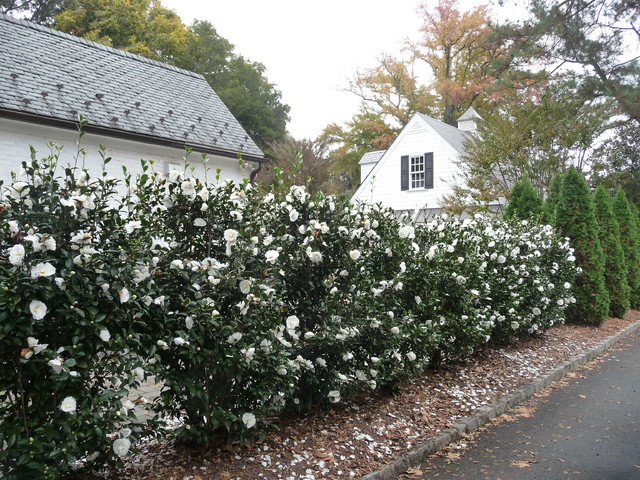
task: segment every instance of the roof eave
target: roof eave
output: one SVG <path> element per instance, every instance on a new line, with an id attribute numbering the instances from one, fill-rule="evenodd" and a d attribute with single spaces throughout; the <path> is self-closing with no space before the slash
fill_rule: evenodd
<path id="1" fill-rule="evenodd" d="M 263 156 L 256 155 L 243 152 L 227 150 L 199 144 L 178 141 L 161 137 L 125 131 L 124 130 L 102 127 L 89 124 L 83 127 L 83 131 L 90 133 L 146 143 L 174 148 L 183 149 L 187 147 L 199 152 L 229 158 L 240 159 L 260 163 L 267 163 L 269 160 Z M 69 130 L 79 131 L 79 122 L 39 115 L 2 108 L 0 108 L 0 118 L 4 118 L 36 124 L 57 127 Z"/>

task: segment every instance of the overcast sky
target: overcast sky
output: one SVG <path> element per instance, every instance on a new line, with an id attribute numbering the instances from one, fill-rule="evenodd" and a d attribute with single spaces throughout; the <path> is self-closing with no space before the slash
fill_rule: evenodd
<path id="1" fill-rule="evenodd" d="M 381 52 L 398 53 L 407 38 L 417 39 L 420 21 L 415 12 L 421 0 L 327 0 L 312 2 L 301 0 L 236 0 L 232 1 L 162 0 L 163 5 L 176 11 L 185 24 L 190 24 L 194 19 L 209 20 L 221 36 L 236 46 L 236 52 L 265 65 L 267 78 L 281 90 L 283 102 L 291 106 L 289 132 L 296 138 L 316 138 L 327 124 L 335 122 L 340 124 L 350 119 L 358 110 L 359 100 L 355 95 L 344 91 L 355 70 L 375 66 L 377 58 Z M 460 4 L 466 6 L 478 4 L 477 0 L 462 0 Z"/>

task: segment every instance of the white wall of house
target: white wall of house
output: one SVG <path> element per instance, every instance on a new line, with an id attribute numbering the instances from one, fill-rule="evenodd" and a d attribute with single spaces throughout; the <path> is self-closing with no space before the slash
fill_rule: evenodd
<path id="1" fill-rule="evenodd" d="M 36 149 L 38 159 L 49 155 L 51 142 L 61 147 L 59 166 L 74 165 L 78 149 L 79 133 L 61 128 L 40 125 L 7 119 L 0 119 L 0 180 L 4 180 L 6 187 L 11 181 L 11 172 L 19 173 L 23 161 L 30 161 L 30 145 Z M 85 166 L 92 174 L 99 174 L 102 170 L 102 160 L 99 154 L 99 144 L 106 146 L 106 155 L 113 158 L 106 167 L 108 173 L 119 180 L 123 178 L 123 165 L 133 174 L 141 172 L 141 159 L 154 161 L 154 169 L 164 173 L 169 171 L 173 165 L 184 168 L 184 150 L 111 137 L 86 133 L 81 139 L 80 147 L 86 151 Z M 238 183 L 248 177 L 257 164 L 248 161 L 244 167 L 240 167 L 238 160 L 210 155 L 205 166 L 198 152 L 193 150 L 186 161 L 195 168 L 193 176 L 204 180 L 206 167 L 208 182 L 215 182 L 217 167 L 222 170 L 220 180 L 230 179 Z"/>
<path id="2" fill-rule="evenodd" d="M 405 210 L 417 208 L 437 208 L 441 206 L 442 196 L 451 192 L 451 185 L 455 176 L 460 171 L 454 162 L 458 156 L 458 152 L 416 114 L 409 122 L 357 191 L 352 200 L 357 200 L 373 203 L 380 202 L 395 210 Z M 430 189 L 401 190 L 401 155 L 422 155 L 428 152 L 433 152 L 434 164 L 434 188 Z"/>
<path id="3" fill-rule="evenodd" d="M 368 163 L 364 164 L 360 164 L 360 171 L 361 173 L 360 180 L 361 184 L 373 169 L 375 167 L 376 163 Z"/>

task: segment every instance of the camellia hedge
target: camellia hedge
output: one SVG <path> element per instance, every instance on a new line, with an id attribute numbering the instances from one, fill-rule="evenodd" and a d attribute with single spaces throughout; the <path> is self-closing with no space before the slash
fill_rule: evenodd
<path id="1" fill-rule="evenodd" d="M 118 462 L 151 427 L 136 424 L 129 392 L 151 374 L 165 386 L 152 406 L 162 417 L 179 416 L 185 421 L 175 434 L 183 439 L 206 445 L 224 438 L 252 436 L 283 410 L 303 410 L 337 403 L 351 395 L 386 388 L 440 362 L 465 357 L 490 342 L 505 342 L 516 336 L 532 334 L 562 322 L 564 309 L 572 301 L 571 284 L 576 274 L 572 248 L 549 227 L 518 223 L 514 225 L 479 216 L 464 220 L 442 217 L 427 225 L 414 225 L 380 206 L 352 205 L 343 199 L 308 193 L 303 186 L 263 195 L 248 184 L 235 185 L 215 177 L 204 184 L 185 172 L 174 171 L 165 179 L 146 165 L 143 175 L 124 179 L 127 195 L 117 195 L 118 183 L 104 174 L 94 178 L 84 170 L 57 167 L 55 156 L 25 165 L 25 180 L 13 183 L 2 203 L 0 291 L 0 457 L 2 478 L 54 478 L 64 472 Z"/>

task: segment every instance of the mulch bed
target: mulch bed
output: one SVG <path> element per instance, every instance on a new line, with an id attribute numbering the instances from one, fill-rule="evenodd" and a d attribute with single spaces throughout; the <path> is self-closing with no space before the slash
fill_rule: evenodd
<path id="1" fill-rule="evenodd" d="M 441 431 L 452 426 L 456 419 L 469 415 L 478 407 L 490 404 L 534 379 L 572 356 L 587 350 L 595 344 L 640 319 L 640 311 L 631 311 L 622 319 L 611 318 L 600 328 L 569 325 L 554 328 L 533 338 L 521 339 L 508 346 L 489 348 L 470 360 L 454 365 L 446 365 L 436 371 L 428 371 L 401 386 L 395 395 L 380 393 L 348 400 L 331 410 L 316 412 L 305 416 L 281 418 L 263 440 L 248 444 L 229 445 L 206 452 L 192 450 L 174 445 L 169 439 L 149 440 L 140 445 L 140 452 L 128 458 L 124 467 L 115 472 L 105 472 L 100 478 L 142 480 L 248 480 L 341 479 L 358 478 L 381 468 Z"/>

